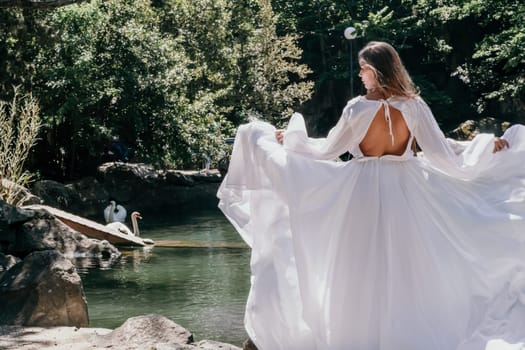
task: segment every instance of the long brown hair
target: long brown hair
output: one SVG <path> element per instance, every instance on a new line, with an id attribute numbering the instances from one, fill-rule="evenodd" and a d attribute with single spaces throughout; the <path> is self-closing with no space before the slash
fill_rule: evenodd
<path id="1" fill-rule="evenodd" d="M 413 97 L 417 96 L 419 92 L 404 66 L 396 50 L 389 44 L 385 42 L 371 41 L 361 50 L 358 55 L 360 65 L 366 65 L 374 71 L 378 84 L 377 89 L 387 97 L 394 96 Z"/>

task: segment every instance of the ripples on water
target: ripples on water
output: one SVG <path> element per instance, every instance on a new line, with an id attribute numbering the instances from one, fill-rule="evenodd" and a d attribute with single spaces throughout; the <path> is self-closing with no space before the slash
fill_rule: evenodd
<path id="1" fill-rule="evenodd" d="M 115 328 L 121 325 L 129 317 L 154 313 L 168 317 L 192 332 L 196 341 L 204 339 L 209 339 L 226 342 L 240 346 L 247 337 L 243 326 L 244 308 L 249 288 L 249 249 L 209 248 L 154 248 L 120 249 L 123 255 L 116 264 L 109 266 L 99 263 L 92 265 L 85 261 L 78 261 L 79 272 L 82 278 L 88 304 L 91 327 Z M 192 214 L 178 219 L 150 219 L 146 217 L 140 222 L 141 236 L 159 240 L 177 240 L 207 242 L 241 242 L 240 237 L 219 211 Z"/>

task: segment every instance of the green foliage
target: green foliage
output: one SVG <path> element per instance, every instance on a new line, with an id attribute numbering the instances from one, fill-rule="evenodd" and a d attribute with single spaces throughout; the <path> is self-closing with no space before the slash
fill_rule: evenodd
<path id="1" fill-rule="evenodd" d="M 75 177 L 93 170 L 104 158 L 104 153 L 115 137 L 131 148 L 134 161 L 150 162 L 166 167 L 199 167 L 208 156 L 215 162 L 226 154 L 224 138 L 234 135 L 234 124 L 244 121 L 253 109 L 270 121 L 290 112 L 290 108 L 308 98 L 309 84 L 302 81 L 308 71 L 296 62 L 301 53 L 292 37 L 277 37 L 272 19 L 260 24 L 260 2 L 256 0 L 233 1 L 229 0 L 169 0 L 152 2 L 145 0 L 95 0 L 48 11 L 2 10 L 0 14 L 6 21 L 0 27 L 6 38 L 0 41 L 0 52 L 6 53 L 5 70 L 9 82 L 24 81 L 41 100 L 45 139 L 38 152 L 40 162 L 49 161 L 44 167 L 55 171 L 48 175 Z M 261 51 L 259 44 L 263 39 L 259 32 L 263 32 L 269 46 Z M 283 65 L 271 71 L 266 70 L 276 63 Z M 23 47 L 16 47 L 16 43 L 23 39 Z M 259 65 L 262 59 L 267 67 Z"/>
<path id="2" fill-rule="evenodd" d="M 19 9 L 0 9 L 0 96 L 12 96 L 13 92 L 12 86 L 20 86 L 29 89 L 34 72 L 34 66 L 31 61 L 38 51 L 37 42 L 35 38 L 30 32 L 34 26 L 31 16 L 25 16 L 23 10 Z"/>
<path id="3" fill-rule="evenodd" d="M 0 199 L 14 205 L 18 205 L 20 191 L 22 186 L 26 185 L 31 180 L 31 174 L 24 169 L 24 164 L 29 154 L 30 150 L 36 142 L 40 125 L 39 110 L 38 103 L 31 94 L 20 94 L 17 87 L 15 86 L 13 96 L 10 102 L 0 101 Z"/>
<path id="4" fill-rule="evenodd" d="M 64 147 L 64 141 L 69 144 L 71 168 L 84 157 L 95 158 L 114 135 L 133 149 L 135 160 L 156 163 L 163 166 L 182 167 L 197 166 L 205 155 L 213 157 L 220 153 L 224 145 L 222 131 L 229 131 L 230 126 L 218 109 L 213 108 L 215 102 L 221 95 L 220 91 L 202 89 L 198 92 L 194 85 L 203 75 L 200 66 L 195 64 L 176 37 L 162 32 L 160 19 L 148 1 L 93 1 L 88 4 L 70 6 L 56 11 L 45 19 L 45 26 L 53 29 L 62 28 L 56 35 L 53 49 L 43 51 L 38 58 L 38 91 L 46 111 L 45 118 L 46 124 L 57 137 L 52 147 L 58 155 Z"/>
<path id="5" fill-rule="evenodd" d="M 276 33 L 276 18 L 269 0 L 260 0 L 260 9 L 257 15 L 257 21 L 259 25 L 252 38 L 248 41 L 244 56 L 247 62 L 247 69 L 241 91 L 243 97 L 243 110 L 250 115 L 270 121 L 280 127 L 291 116 L 293 109 L 310 98 L 312 90 L 313 82 L 303 81 L 311 71 L 306 65 L 297 63 L 301 57 L 302 51 L 296 46 L 297 36 L 289 34 L 279 37 Z"/>
<path id="6" fill-rule="evenodd" d="M 281 126 L 292 109 L 300 108 L 307 114 L 320 116 L 313 127 L 319 131 L 333 125 L 347 99 L 364 91 L 359 85 L 357 51 L 370 40 L 386 40 L 396 47 L 413 78 L 445 129 L 454 127 L 465 119 L 477 119 L 504 113 L 509 119 L 518 120 L 524 111 L 525 7 L 520 1 L 441 0 L 351 1 L 215 0 L 94 0 L 57 9 L 44 11 L 0 8 L 0 96 L 13 97 L 12 85 L 19 85 L 39 98 L 43 121 L 42 140 L 35 149 L 37 164 L 45 175 L 74 177 L 86 174 L 102 161 L 104 151 L 115 135 L 132 149 L 133 161 L 144 161 L 172 167 L 200 167 L 205 156 L 216 161 L 225 154 L 224 136 L 233 136 L 235 126 L 252 114 Z M 358 29 L 358 38 L 349 42 L 343 36 L 344 29 L 351 25 Z M 315 92 L 311 100 L 312 84 L 306 80 L 313 79 Z M 349 82 L 355 82 L 355 88 L 351 91 Z"/>
<path id="7" fill-rule="evenodd" d="M 456 73 L 462 81 L 474 90 L 479 97 L 475 102 L 480 113 L 486 111 L 492 102 L 498 101 L 504 103 L 504 112 L 508 112 L 515 108 L 513 105 L 522 105 L 525 98 L 525 30 L 523 26 L 525 19 L 525 4 L 521 1 L 491 2 L 467 1 L 463 6 L 462 11 L 465 15 L 485 19 L 480 23 L 487 34 L 476 44 L 472 56 L 456 69 Z"/>
<path id="8" fill-rule="evenodd" d="M 302 32 L 301 47 L 305 50 L 304 61 L 313 69 L 316 88 L 314 99 L 325 102 L 338 95 L 342 101 L 356 92 L 348 89 L 348 78 L 358 81 L 356 59 L 353 66 L 349 66 L 350 42 L 343 38 L 342 34 L 345 27 L 351 25 L 358 29 L 358 38 L 352 41 L 355 52 L 370 40 L 380 40 L 389 42 L 397 48 L 407 68 L 420 88 L 423 96 L 432 106 L 433 110 L 444 127 L 451 127 L 466 119 L 475 119 L 495 113 L 506 112 L 515 117 L 523 113 L 523 57 L 525 50 L 523 42 L 524 5 L 518 1 L 438 0 L 368 1 L 333 2 L 326 0 L 291 2 L 275 0 L 281 30 Z M 333 113 L 331 120 L 335 123 L 338 113 Z M 329 110 L 340 111 L 341 103 L 338 108 Z"/>
<path id="9" fill-rule="evenodd" d="M 346 83 L 349 76 L 348 53 L 347 44 L 342 34 L 346 26 L 353 22 L 353 5 L 348 2 L 338 2 L 323 0 L 290 2 L 290 1 L 277 0 L 272 2 L 278 17 L 277 27 L 279 32 L 289 33 L 297 33 L 300 39 L 300 45 L 304 51 L 303 60 L 313 71 L 311 76 L 315 81 L 317 90 L 324 88 L 326 82 L 342 80 Z"/>

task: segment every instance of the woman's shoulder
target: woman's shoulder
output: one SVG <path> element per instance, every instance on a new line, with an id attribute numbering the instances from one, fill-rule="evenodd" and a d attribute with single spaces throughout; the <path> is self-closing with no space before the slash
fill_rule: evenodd
<path id="1" fill-rule="evenodd" d="M 374 108 L 374 104 L 368 103 L 371 102 L 363 96 L 358 96 L 349 100 L 346 105 L 342 114 L 346 115 L 347 119 L 354 118 L 359 115 L 362 114 L 371 109 Z"/>
<path id="2" fill-rule="evenodd" d="M 424 100 L 420 95 L 415 95 L 413 96 L 392 96 L 387 100 L 389 104 L 405 113 L 418 112 L 423 108 L 424 109 L 429 107 Z"/>
<path id="3" fill-rule="evenodd" d="M 406 114 L 418 114 L 418 111 L 422 109 L 428 108 L 426 102 L 418 95 L 407 97 L 409 96 L 392 96 L 386 99 L 370 99 L 363 95 L 360 95 L 349 100 L 347 103 L 343 113 L 346 117 L 347 120 L 365 114 L 374 113 L 380 105 L 385 103 L 401 111 Z"/>
<path id="4" fill-rule="evenodd" d="M 369 108 L 377 108 L 378 104 L 386 103 L 395 107 L 398 106 L 405 106 L 426 104 L 422 98 L 418 95 L 412 96 L 392 96 L 388 98 L 384 99 L 370 99 L 363 95 L 358 96 L 353 98 L 347 102 L 346 108 L 366 109 Z"/>
<path id="5" fill-rule="evenodd" d="M 377 105 L 377 103 L 381 103 L 381 100 L 377 100 L 369 99 L 365 96 L 363 95 L 359 95 L 349 100 L 346 105 L 346 108 L 352 107 L 355 108 L 368 108 L 373 107 Z"/>
<path id="6" fill-rule="evenodd" d="M 355 97 L 348 101 L 348 105 L 353 104 L 363 103 L 364 104 L 368 103 L 401 102 L 424 102 L 420 95 L 408 96 L 393 95 L 387 98 L 370 98 L 365 95 L 360 95 Z"/>

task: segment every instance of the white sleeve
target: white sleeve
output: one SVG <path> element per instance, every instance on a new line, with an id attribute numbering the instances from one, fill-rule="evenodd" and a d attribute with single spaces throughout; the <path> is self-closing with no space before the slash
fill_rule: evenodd
<path id="1" fill-rule="evenodd" d="M 303 116 L 298 113 L 294 113 L 289 123 L 284 135 L 284 147 L 288 150 L 305 156 L 310 158 L 328 160 L 335 159 L 349 150 L 352 142 L 352 131 L 350 125 L 350 121 L 352 114 L 352 103 L 349 102 L 343 111 L 338 123 L 332 128 L 326 138 L 312 138 L 308 137 Z"/>
<path id="2" fill-rule="evenodd" d="M 446 138 L 446 140 L 451 149 L 453 150 L 456 155 L 459 155 L 464 152 L 466 148 L 467 148 L 471 141 L 460 141 L 450 138 Z"/>
<path id="3" fill-rule="evenodd" d="M 421 98 L 417 98 L 415 108 L 412 113 L 415 113 L 416 126 L 413 131 L 418 143 L 423 151 L 424 157 L 428 159 L 433 167 L 452 176 L 468 179 L 472 178 L 476 176 L 474 169 L 472 167 L 465 165 L 462 155 L 464 149 L 457 153 L 451 145 L 451 141 L 447 140 L 438 125 L 429 107 Z"/>

